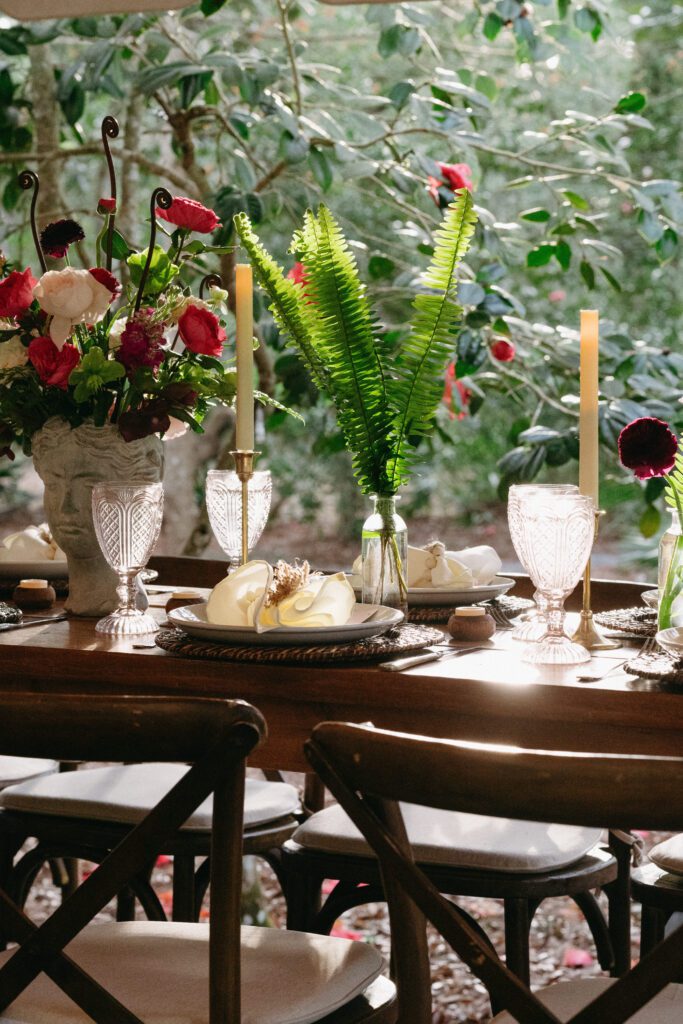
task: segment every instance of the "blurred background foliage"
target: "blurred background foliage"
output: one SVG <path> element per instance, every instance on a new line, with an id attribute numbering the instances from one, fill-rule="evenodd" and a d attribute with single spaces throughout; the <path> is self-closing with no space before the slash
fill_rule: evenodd
<path id="1" fill-rule="evenodd" d="M 329 8 L 311 0 L 204 0 L 180 14 L 70 19 L 24 25 L 0 20 L 0 180 L 4 254 L 23 265 L 32 259 L 26 204 L 15 177 L 25 164 L 42 175 L 40 221 L 74 215 L 94 238 L 96 199 L 108 191 L 98 132 L 102 115 L 112 112 L 122 124 L 117 153 L 122 204 L 118 226 L 139 245 L 147 231 L 149 193 L 159 183 L 214 207 L 224 221 L 213 242 L 232 242 L 231 217 L 243 208 L 251 214 L 266 245 L 288 265 L 287 247 L 304 209 L 324 199 L 342 222 L 387 327 L 399 335 L 450 189 L 440 163 L 468 165 L 480 222 L 459 292 L 465 315 L 454 345 L 436 432 L 424 447 L 424 468 L 404 498 L 410 516 L 453 521 L 486 532 L 512 481 L 576 479 L 578 446 L 578 319 L 580 307 L 599 308 L 602 319 L 601 437 L 604 447 L 602 503 L 613 510 L 612 525 L 652 539 L 661 527 L 659 486 L 638 487 L 617 468 L 616 436 L 635 415 L 655 414 L 682 428 L 680 379 L 683 366 L 679 241 L 683 216 L 680 183 L 683 111 L 682 8 L 661 0 L 646 5 L 628 0 L 476 0 Z M 362 510 L 332 416 L 257 299 L 259 385 L 305 414 L 305 427 L 276 411 L 259 424 L 260 443 L 276 480 L 276 520 L 308 522 L 310 536 L 352 535 Z M 171 469 L 195 505 L 191 515 L 185 502 L 173 536 L 174 550 L 200 551 L 210 537 L 200 509 L 205 471 L 212 465 L 229 465 L 233 419 L 219 412 L 205 439 L 174 441 Z M 0 501 L 16 505 L 16 472 L 0 475 Z M 231 290 L 234 254 L 223 258 L 221 271 Z"/>

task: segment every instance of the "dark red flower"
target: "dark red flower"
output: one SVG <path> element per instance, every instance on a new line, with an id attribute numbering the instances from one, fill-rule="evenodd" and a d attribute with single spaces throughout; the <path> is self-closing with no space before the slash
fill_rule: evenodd
<path id="1" fill-rule="evenodd" d="M 490 347 L 491 355 L 497 360 L 503 362 L 509 362 L 515 359 L 516 351 L 514 344 L 505 338 L 499 337 L 494 340 Z"/>
<path id="2" fill-rule="evenodd" d="M 163 323 L 155 322 L 152 317 L 155 310 L 148 308 L 137 313 L 128 321 L 121 335 L 121 343 L 116 353 L 115 358 L 124 365 L 129 374 L 141 367 L 150 367 L 155 371 L 164 359 L 164 351 L 162 347 L 164 339 L 163 333 L 164 327 Z"/>
<path id="3" fill-rule="evenodd" d="M 466 163 L 447 164 L 439 162 L 437 165 L 441 173 L 442 181 L 453 191 L 465 188 L 471 191 L 473 187 L 471 167 Z"/>
<path id="4" fill-rule="evenodd" d="M 678 447 L 677 439 L 666 422 L 654 417 L 641 417 L 628 424 L 619 435 L 618 446 L 621 462 L 627 468 L 632 470 L 638 479 L 644 479 L 665 475 L 673 468 Z"/>
<path id="5" fill-rule="evenodd" d="M 65 343 L 60 351 L 50 338 L 40 337 L 32 340 L 28 348 L 28 359 L 35 369 L 41 381 L 45 385 L 67 390 L 68 379 L 72 371 L 80 360 L 80 354 L 73 344 Z"/>
<path id="6" fill-rule="evenodd" d="M 125 441 L 129 442 L 149 436 L 156 433 L 164 433 L 169 430 L 171 424 L 167 403 L 161 399 L 152 399 L 135 410 L 129 410 L 121 415 L 118 422 L 119 431 Z"/>
<path id="7" fill-rule="evenodd" d="M 121 285 L 117 280 L 110 272 L 103 268 L 90 268 L 90 274 L 101 284 L 111 292 L 111 302 L 117 296 L 121 289 Z"/>
<path id="8" fill-rule="evenodd" d="M 195 405 L 198 395 L 197 391 L 189 383 L 180 381 L 168 384 L 160 394 L 170 405 L 191 407 Z"/>
<path id="9" fill-rule="evenodd" d="M 431 174 L 428 178 L 427 191 L 439 209 L 445 209 L 449 201 L 447 196 L 443 191 L 446 187 L 442 181 Z"/>
<path id="10" fill-rule="evenodd" d="M 168 211 L 157 206 L 156 213 L 158 217 L 183 229 L 203 233 L 211 233 L 222 223 L 214 211 L 191 199 L 183 197 L 175 197 Z"/>
<path id="11" fill-rule="evenodd" d="M 448 366 L 446 372 L 442 400 L 448 409 L 450 418 L 461 420 L 467 416 L 467 409 L 472 397 L 471 389 L 466 388 L 460 380 L 456 379 L 455 370 L 455 363 L 451 362 Z"/>
<path id="12" fill-rule="evenodd" d="M 220 357 L 226 337 L 226 333 L 215 314 L 209 310 L 190 304 L 178 321 L 179 334 L 188 349 L 196 353 Z"/>
<path id="13" fill-rule="evenodd" d="M 40 239 L 41 248 L 45 254 L 57 259 L 65 256 L 70 245 L 85 238 L 84 231 L 78 223 L 70 219 L 64 219 L 59 221 L 51 223 L 41 232 Z"/>
<path id="14" fill-rule="evenodd" d="M 97 206 L 97 212 L 101 214 L 108 214 L 116 212 L 116 199 L 103 197 L 99 199 Z"/>
<path id="15" fill-rule="evenodd" d="M 23 272 L 12 271 L 4 280 L 0 281 L 0 318 L 13 318 L 21 315 L 30 307 L 34 299 L 33 290 L 37 283 L 31 272 L 30 268 L 26 268 Z"/>

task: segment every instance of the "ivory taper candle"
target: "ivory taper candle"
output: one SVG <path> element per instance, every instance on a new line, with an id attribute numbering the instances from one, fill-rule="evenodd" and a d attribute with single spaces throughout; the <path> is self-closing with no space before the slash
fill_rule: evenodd
<path id="1" fill-rule="evenodd" d="M 599 318 L 597 310 L 580 310 L 580 367 L 579 488 L 581 493 L 594 499 L 596 509 L 599 509 L 599 451 L 598 428 L 599 360 Z"/>
<path id="2" fill-rule="evenodd" d="M 244 451 L 254 451 L 254 403 L 253 380 L 253 288 L 252 267 L 247 264 L 237 264 L 235 268 L 236 308 L 236 360 L 237 382 L 236 405 L 236 449 Z"/>

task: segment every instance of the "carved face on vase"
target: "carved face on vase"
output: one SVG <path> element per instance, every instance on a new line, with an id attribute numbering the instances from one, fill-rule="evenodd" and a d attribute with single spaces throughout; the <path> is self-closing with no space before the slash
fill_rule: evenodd
<path id="1" fill-rule="evenodd" d="M 127 444 L 114 426 L 95 427 L 88 423 L 72 429 L 64 420 L 52 419 L 33 437 L 34 466 L 45 485 L 44 500 L 47 520 L 55 540 L 66 554 L 69 565 L 70 597 L 66 607 L 78 614 L 100 614 L 115 607 L 116 576 L 106 563 L 95 534 L 92 515 L 92 489 L 98 483 L 130 482 L 141 484 L 155 483 L 161 479 L 163 468 L 163 445 L 155 435 Z M 87 569 L 87 576 L 74 571 L 77 565 Z"/>

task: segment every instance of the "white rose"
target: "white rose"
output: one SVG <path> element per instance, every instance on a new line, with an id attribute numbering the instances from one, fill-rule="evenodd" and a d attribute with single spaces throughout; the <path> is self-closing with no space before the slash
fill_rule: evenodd
<path id="1" fill-rule="evenodd" d="M 115 352 L 121 347 L 121 337 L 127 325 L 127 321 L 125 317 L 121 317 L 112 324 L 109 335 L 109 350 Z"/>
<path id="2" fill-rule="evenodd" d="M 8 341 L 4 342 L 0 342 L 0 370 L 6 370 L 25 365 L 28 360 L 27 348 L 23 344 L 19 336 L 15 335 Z"/>
<path id="3" fill-rule="evenodd" d="M 57 348 L 61 350 L 74 325 L 81 323 L 94 323 L 100 320 L 107 311 L 112 299 L 112 292 L 98 281 L 88 270 L 69 267 L 59 271 L 47 271 L 40 279 L 34 289 L 34 295 L 43 310 L 52 317 L 49 329 L 50 336 Z"/>

